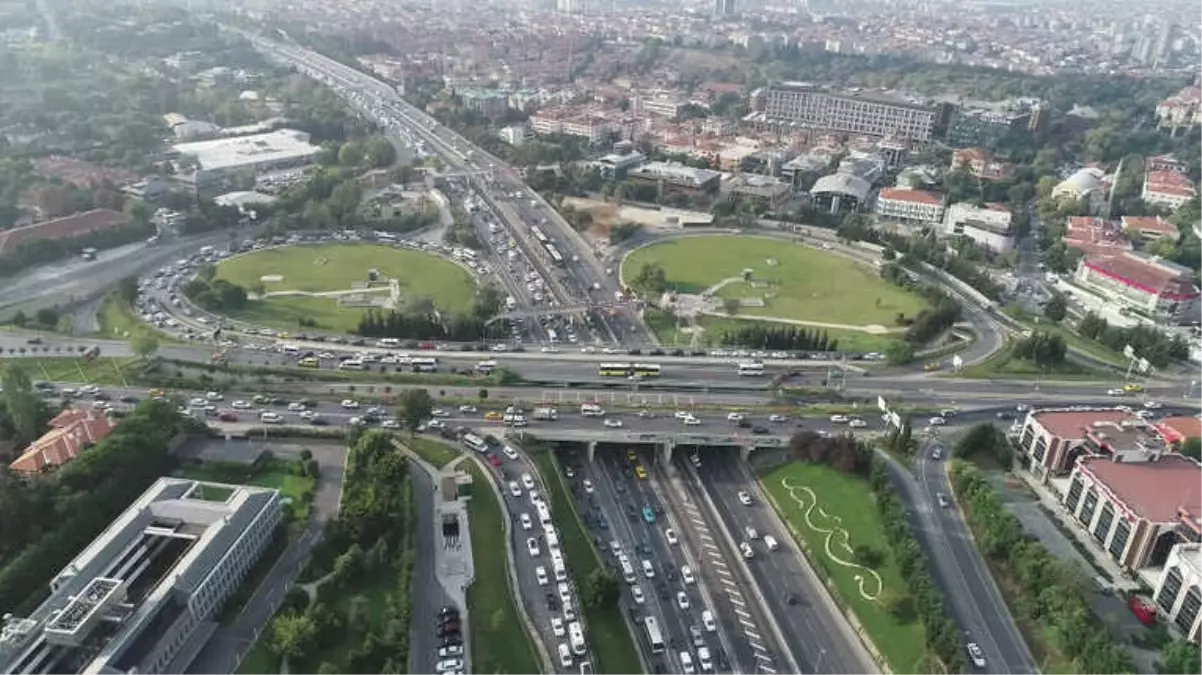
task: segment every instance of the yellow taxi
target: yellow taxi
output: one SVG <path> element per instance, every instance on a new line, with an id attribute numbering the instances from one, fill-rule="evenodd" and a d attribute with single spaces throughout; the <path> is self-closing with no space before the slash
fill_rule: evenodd
<path id="1" fill-rule="evenodd" d="M 634 468 L 635 475 L 640 479 L 647 479 L 647 473 L 644 467 L 640 464 L 636 464 Z"/>
<path id="2" fill-rule="evenodd" d="M 636 460 L 636 452 L 632 449 L 628 449 L 627 454 L 626 452 L 626 457 L 628 461 L 633 462 Z"/>
<path id="3" fill-rule="evenodd" d="M 489 411 L 484 415 L 484 419 L 490 421 L 499 421 L 503 420 L 504 416 L 502 412 L 496 411 Z"/>
<path id="4" fill-rule="evenodd" d="M 1140 384 L 1136 383 L 1129 383 L 1123 386 L 1124 392 L 1131 393 L 1140 393 L 1144 391 L 1144 386 Z"/>
<path id="5" fill-rule="evenodd" d="M 165 397 L 165 392 L 161 389 L 156 388 L 148 390 L 148 397 L 154 399 L 161 399 Z"/>

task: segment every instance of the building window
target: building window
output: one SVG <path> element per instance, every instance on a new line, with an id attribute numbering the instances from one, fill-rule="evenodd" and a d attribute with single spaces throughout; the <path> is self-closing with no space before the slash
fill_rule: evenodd
<path id="1" fill-rule="evenodd" d="M 1112 502 L 1107 502 L 1104 506 L 1098 520 L 1097 524 L 1093 530 L 1093 537 L 1100 543 L 1104 544 L 1114 518 L 1115 511 Z"/>
<path id="2" fill-rule="evenodd" d="M 1183 602 L 1180 610 L 1175 620 L 1176 624 L 1181 631 L 1189 636 L 1190 631 L 1202 605 L 1202 600 L 1198 587 L 1194 586 L 1189 589 Z"/>
<path id="3" fill-rule="evenodd" d="M 1067 508 L 1070 513 L 1075 513 L 1083 490 L 1083 485 L 1079 477 L 1074 477 L 1071 482 L 1067 498 L 1065 503 Z"/>
<path id="4" fill-rule="evenodd" d="M 1087 526 L 1092 520 L 1098 501 L 1098 497 L 1095 490 L 1092 486 L 1086 493 L 1083 506 L 1079 518 L 1080 522 Z"/>
<path id="5" fill-rule="evenodd" d="M 1047 447 L 1047 436 L 1041 436 L 1036 442 L 1033 454 L 1034 459 L 1038 462 L 1042 462 L 1046 453 Z"/>
<path id="6" fill-rule="evenodd" d="M 1155 599 L 1156 603 L 1166 614 L 1170 613 L 1175 604 L 1182 585 L 1182 576 L 1178 567 L 1173 567 L 1168 572 Z"/>
<path id="7" fill-rule="evenodd" d="M 1126 546 L 1130 533 L 1130 526 L 1128 522 L 1125 518 L 1120 518 L 1115 527 L 1115 532 L 1108 549 L 1111 554 L 1116 560 L 1120 558 Z"/>

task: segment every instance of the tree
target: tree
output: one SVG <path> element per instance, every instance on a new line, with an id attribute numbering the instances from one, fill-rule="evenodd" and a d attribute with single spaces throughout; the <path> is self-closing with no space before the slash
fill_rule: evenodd
<path id="1" fill-rule="evenodd" d="M 600 567 L 595 569 L 585 578 L 582 600 L 585 606 L 592 608 L 611 608 L 616 606 L 619 598 L 620 589 L 616 575 L 611 571 L 605 568 Z"/>
<path id="2" fill-rule="evenodd" d="M 1191 458 L 1197 461 L 1202 461 L 1202 438 L 1192 437 L 1185 440 L 1181 447 L 1181 454 Z"/>
<path id="3" fill-rule="evenodd" d="M 478 398 L 480 401 L 484 401 L 488 399 L 489 395 L 489 390 L 486 388 L 481 388 L 478 392 Z"/>
<path id="4" fill-rule="evenodd" d="M 347 626 L 352 630 L 358 632 L 366 631 L 369 626 L 369 618 L 368 614 L 369 604 L 368 599 L 362 595 L 355 595 L 351 600 L 347 610 Z"/>
<path id="5" fill-rule="evenodd" d="M 40 399 L 33 389 L 31 379 L 22 365 L 11 363 L 0 375 L 0 386 L 3 390 L 2 397 L 7 414 L 19 444 L 31 442 L 40 435 L 42 422 Z"/>
<path id="6" fill-rule="evenodd" d="M 136 334 L 130 338 L 129 342 L 131 350 L 141 359 L 148 359 L 154 355 L 159 347 L 159 341 L 154 335 L 144 332 Z"/>
<path id="7" fill-rule="evenodd" d="M 397 416 L 411 433 L 415 433 L 418 426 L 431 417 L 434 406 L 434 401 L 427 390 L 416 388 L 405 390 L 397 399 Z"/>
<path id="8" fill-rule="evenodd" d="M 1201 656 L 1199 646 L 1179 638 L 1175 638 L 1167 643 L 1162 650 L 1161 657 L 1157 663 L 1158 672 L 1164 674 L 1192 674 L 1199 673 Z"/>
<path id="9" fill-rule="evenodd" d="M 737 314 L 741 306 L 739 299 L 735 298 L 726 298 L 723 302 L 723 310 L 729 315 L 733 315 Z"/>
<path id="10" fill-rule="evenodd" d="M 54 328 L 58 324 L 60 317 L 59 311 L 56 308 L 49 307 L 38 310 L 35 315 L 37 323 L 44 327 Z"/>
<path id="11" fill-rule="evenodd" d="M 890 343 L 885 352 L 886 360 L 889 365 L 904 365 L 910 363 L 914 360 L 916 352 L 913 345 L 903 340 L 897 340 Z"/>
<path id="12" fill-rule="evenodd" d="M 1043 313 L 1045 317 L 1054 322 L 1058 323 L 1064 319 L 1067 313 L 1067 305 L 1065 297 L 1059 293 L 1054 293 L 1052 297 L 1043 306 Z"/>
<path id="13" fill-rule="evenodd" d="M 312 645 L 314 639 L 317 635 L 316 625 L 310 616 L 290 613 L 278 616 L 271 621 L 269 636 L 269 647 L 278 656 L 295 662 L 303 659 Z"/>

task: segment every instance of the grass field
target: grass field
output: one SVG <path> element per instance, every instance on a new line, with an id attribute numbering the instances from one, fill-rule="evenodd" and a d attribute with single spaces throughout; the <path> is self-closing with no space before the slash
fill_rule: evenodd
<path id="1" fill-rule="evenodd" d="M 440 257 L 422 252 L 379 245 L 357 244 L 328 244 L 317 246 L 296 246 L 263 250 L 234 257 L 217 265 L 217 277 L 251 290 L 262 283 L 265 292 L 300 291 L 313 293 L 350 290 L 355 282 L 366 281 L 368 270 L 376 269 L 382 278 L 397 278 L 400 282 L 401 304 L 414 297 L 428 297 L 439 310 L 450 313 L 468 312 L 475 297 L 475 285 L 470 275 L 462 268 Z M 335 297 L 277 296 L 249 302 L 244 309 L 231 313 L 234 317 L 255 323 L 295 330 L 300 319 L 314 320 L 321 329 L 350 330 L 356 326 L 363 309 L 339 307 Z"/>
<path id="2" fill-rule="evenodd" d="M 98 336 L 113 339 L 126 340 L 139 335 L 148 335 L 163 343 L 179 341 L 140 320 L 131 306 L 115 293 L 110 293 L 102 300 L 97 316 L 99 327 Z"/>
<path id="3" fill-rule="evenodd" d="M 61 356 L 49 357 L 27 357 L 0 359 L 0 368 L 9 363 L 17 363 L 24 367 L 32 379 L 56 382 L 83 383 L 102 385 L 128 386 L 129 378 L 137 374 L 130 368 L 140 361 L 134 357 L 118 358 L 98 358 L 85 362 L 78 358 Z"/>
<path id="4" fill-rule="evenodd" d="M 1042 369 L 1032 362 L 1014 357 L 1012 343 L 1007 345 L 981 362 L 965 368 L 957 373 L 949 373 L 948 377 L 978 378 L 982 379 L 999 378 L 1028 379 L 1092 380 L 1102 380 L 1108 377 L 1106 373 L 1095 370 L 1067 361 L 1047 370 Z"/>
<path id="5" fill-rule="evenodd" d="M 600 560 L 581 524 L 564 486 L 559 464 L 550 450 L 538 450 L 531 453 L 531 457 L 540 473 L 547 490 L 554 522 L 559 531 L 566 564 L 574 580 L 579 584 L 602 565 Z M 619 608 L 608 610 L 586 605 L 583 611 L 588 632 L 588 638 L 598 662 L 593 666 L 596 673 L 639 673 L 643 671 L 636 647 Z"/>
<path id="6" fill-rule="evenodd" d="M 889 334 L 877 335 L 855 330 L 824 329 L 830 339 L 837 339 L 839 350 L 871 352 L 870 351 L 884 352 L 891 342 L 901 339 L 900 335 Z M 678 331 L 670 315 L 649 306 L 644 312 L 644 318 L 662 346 L 688 348 L 694 345 L 692 334 Z M 721 347 L 721 334 L 742 324 L 755 323 L 769 323 L 748 319 L 730 318 L 715 316 L 700 316 L 697 323 L 705 330 L 696 343 L 698 347 Z"/>
<path id="7" fill-rule="evenodd" d="M 917 621 L 903 623 L 890 613 L 882 600 L 892 594 L 906 594 L 905 582 L 893 559 L 873 502 L 871 491 L 866 482 L 824 466 L 794 462 L 762 474 L 761 483 L 771 495 L 781 515 L 789 524 L 795 538 L 799 538 L 809 560 L 821 574 L 832 582 L 842 603 L 854 613 L 877 648 L 882 653 L 895 673 L 921 672 L 925 651 L 923 629 Z M 818 506 L 828 514 L 840 518 L 838 525 L 847 531 L 849 544 L 853 549 L 868 547 L 881 555 L 881 562 L 872 568 L 879 574 L 882 589 L 876 601 L 862 598 L 858 576 L 867 576 L 855 566 L 842 566 L 826 555 L 827 534 L 810 527 L 804 515 L 811 505 L 806 495 L 804 508 L 792 497 L 806 494 L 795 489 L 802 484 L 813 490 Z M 814 507 L 810 520 L 820 529 L 831 529 L 831 519 L 822 517 Z M 834 544 L 834 551 L 841 557 L 847 556 Z M 872 596 L 874 588 L 870 583 L 866 588 Z M 781 481 L 787 481 L 795 490 L 788 489 Z"/>
<path id="8" fill-rule="evenodd" d="M 500 553 L 507 545 L 502 510 L 493 491 L 485 487 L 490 480 L 474 462 L 467 461 L 467 469 L 477 486 L 469 503 L 469 525 L 474 564 L 474 581 L 467 593 L 467 603 L 471 618 L 471 662 L 473 671 L 481 673 L 540 673 L 539 660 L 516 607 L 512 600 L 506 555 Z"/>
<path id="9" fill-rule="evenodd" d="M 891 329 L 896 327 L 896 314 L 914 315 L 925 306 L 921 298 L 902 289 L 889 285 L 869 268 L 832 254 L 767 238 L 723 236 L 680 238 L 639 249 L 631 253 L 623 263 L 623 279 L 631 279 L 647 264 L 655 263 L 662 267 L 670 286 L 683 293 L 699 293 L 725 279 L 740 277 L 745 269 L 752 269 L 753 283 L 766 282 L 767 286 L 761 288 L 740 280 L 725 286 L 717 292 L 723 298 L 764 297 L 765 307 L 744 307 L 739 312 L 745 316 L 765 316 L 858 326 L 876 325 Z"/>
<path id="10" fill-rule="evenodd" d="M 416 454 L 428 463 L 440 469 L 456 459 L 462 454 L 450 445 L 434 440 L 418 437 L 404 438 L 400 440 Z"/>
<path id="11" fill-rule="evenodd" d="M 274 459 L 257 465 L 248 465 L 239 472 L 234 464 L 222 463 L 197 462 L 184 465 L 181 470 L 183 477 L 195 480 L 251 485 L 261 487 L 278 489 L 282 496 L 291 500 L 289 515 L 294 522 L 304 523 L 308 520 L 309 506 L 316 483 L 315 479 L 299 473 L 301 462 L 297 460 Z"/>
<path id="12" fill-rule="evenodd" d="M 280 671 L 280 660 L 267 645 L 265 638 L 256 641 L 239 666 L 236 672 L 240 675 L 277 675 Z"/>

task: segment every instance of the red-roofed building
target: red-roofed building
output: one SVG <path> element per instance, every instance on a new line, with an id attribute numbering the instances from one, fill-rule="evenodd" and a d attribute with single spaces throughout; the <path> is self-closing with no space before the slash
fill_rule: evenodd
<path id="1" fill-rule="evenodd" d="M 1175 225 L 1157 216 L 1123 216 L 1121 220 L 1121 227 L 1124 232 L 1130 232 L 1136 234 L 1145 240 L 1153 240 L 1168 236 L 1177 239 L 1180 235 L 1179 231 Z"/>
<path id="2" fill-rule="evenodd" d="M 894 188 L 883 188 L 877 198 L 875 212 L 883 218 L 924 223 L 938 223 L 942 221 L 944 209 L 942 196 L 932 192 L 914 189 Z"/>
<path id="3" fill-rule="evenodd" d="M 1073 461 L 1082 454 L 1090 431 L 1096 425 L 1120 425 L 1124 423 L 1133 424 L 1140 422 L 1139 418 L 1128 410 L 1117 409 L 1053 409 L 1033 411 L 1028 414 L 1023 423 L 1019 436 L 1018 445 L 1019 453 L 1029 458 L 1028 471 L 1041 482 L 1046 482 L 1050 476 L 1066 476 L 1072 468 Z"/>
<path id="4" fill-rule="evenodd" d="M 42 239 L 66 239 L 80 236 L 94 232 L 114 229 L 124 226 L 127 222 L 124 215 L 120 212 L 107 209 L 97 209 L 7 230 L 0 231 L 0 254 L 14 250 L 22 243 Z"/>
<path id="5" fill-rule="evenodd" d="M 117 420 L 108 418 L 104 413 L 91 410 L 69 409 L 62 412 L 49 422 L 50 430 L 31 444 L 10 466 L 13 472 L 32 474 L 41 473 L 62 466 L 105 437 L 116 427 Z"/>
<path id="6" fill-rule="evenodd" d="M 1063 241 L 1068 248 L 1077 250 L 1086 254 L 1113 253 L 1131 249 L 1131 245 L 1114 224 L 1098 217 L 1086 216 L 1074 216 L 1066 218 L 1066 230 Z"/>
<path id="7" fill-rule="evenodd" d="M 1178 323 L 1197 321 L 1202 294 L 1192 281 L 1192 272 L 1182 266 L 1134 252 L 1124 252 L 1112 255 L 1101 254 L 1087 255 L 1079 263 L 1075 278 L 1079 284 L 1149 315 Z"/>
<path id="8" fill-rule="evenodd" d="M 1155 424 L 1155 428 L 1165 442 L 1170 445 L 1177 445 L 1190 438 L 1202 438 L 1202 419 L 1197 417 L 1171 416 L 1163 419 Z"/>
<path id="9" fill-rule="evenodd" d="M 1144 202 L 1175 209 L 1189 201 L 1197 194 L 1197 189 L 1187 175 L 1176 171 L 1150 171 L 1146 173 L 1141 196 Z"/>
<path id="10" fill-rule="evenodd" d="M 971 175 L 982 180 L 999 180 L 1005 176 L 1007 168 L 1005 164 L 996 160 L 991 152 L 984 148 L 965 148 L 954 150 L 951 167 L 953 170 L 965 164 Z"/>
<path id="11" fill-rule="evenodd" d="M 1169 128 L 1175 136 L 1180 129 L 1188 129 L 1196 125 L 1202 124 L 1202 88 L 1191 86 L 1183 89 L 1173 96 L 1160 103 L 1156 108 L 1157 128 Z"/>

